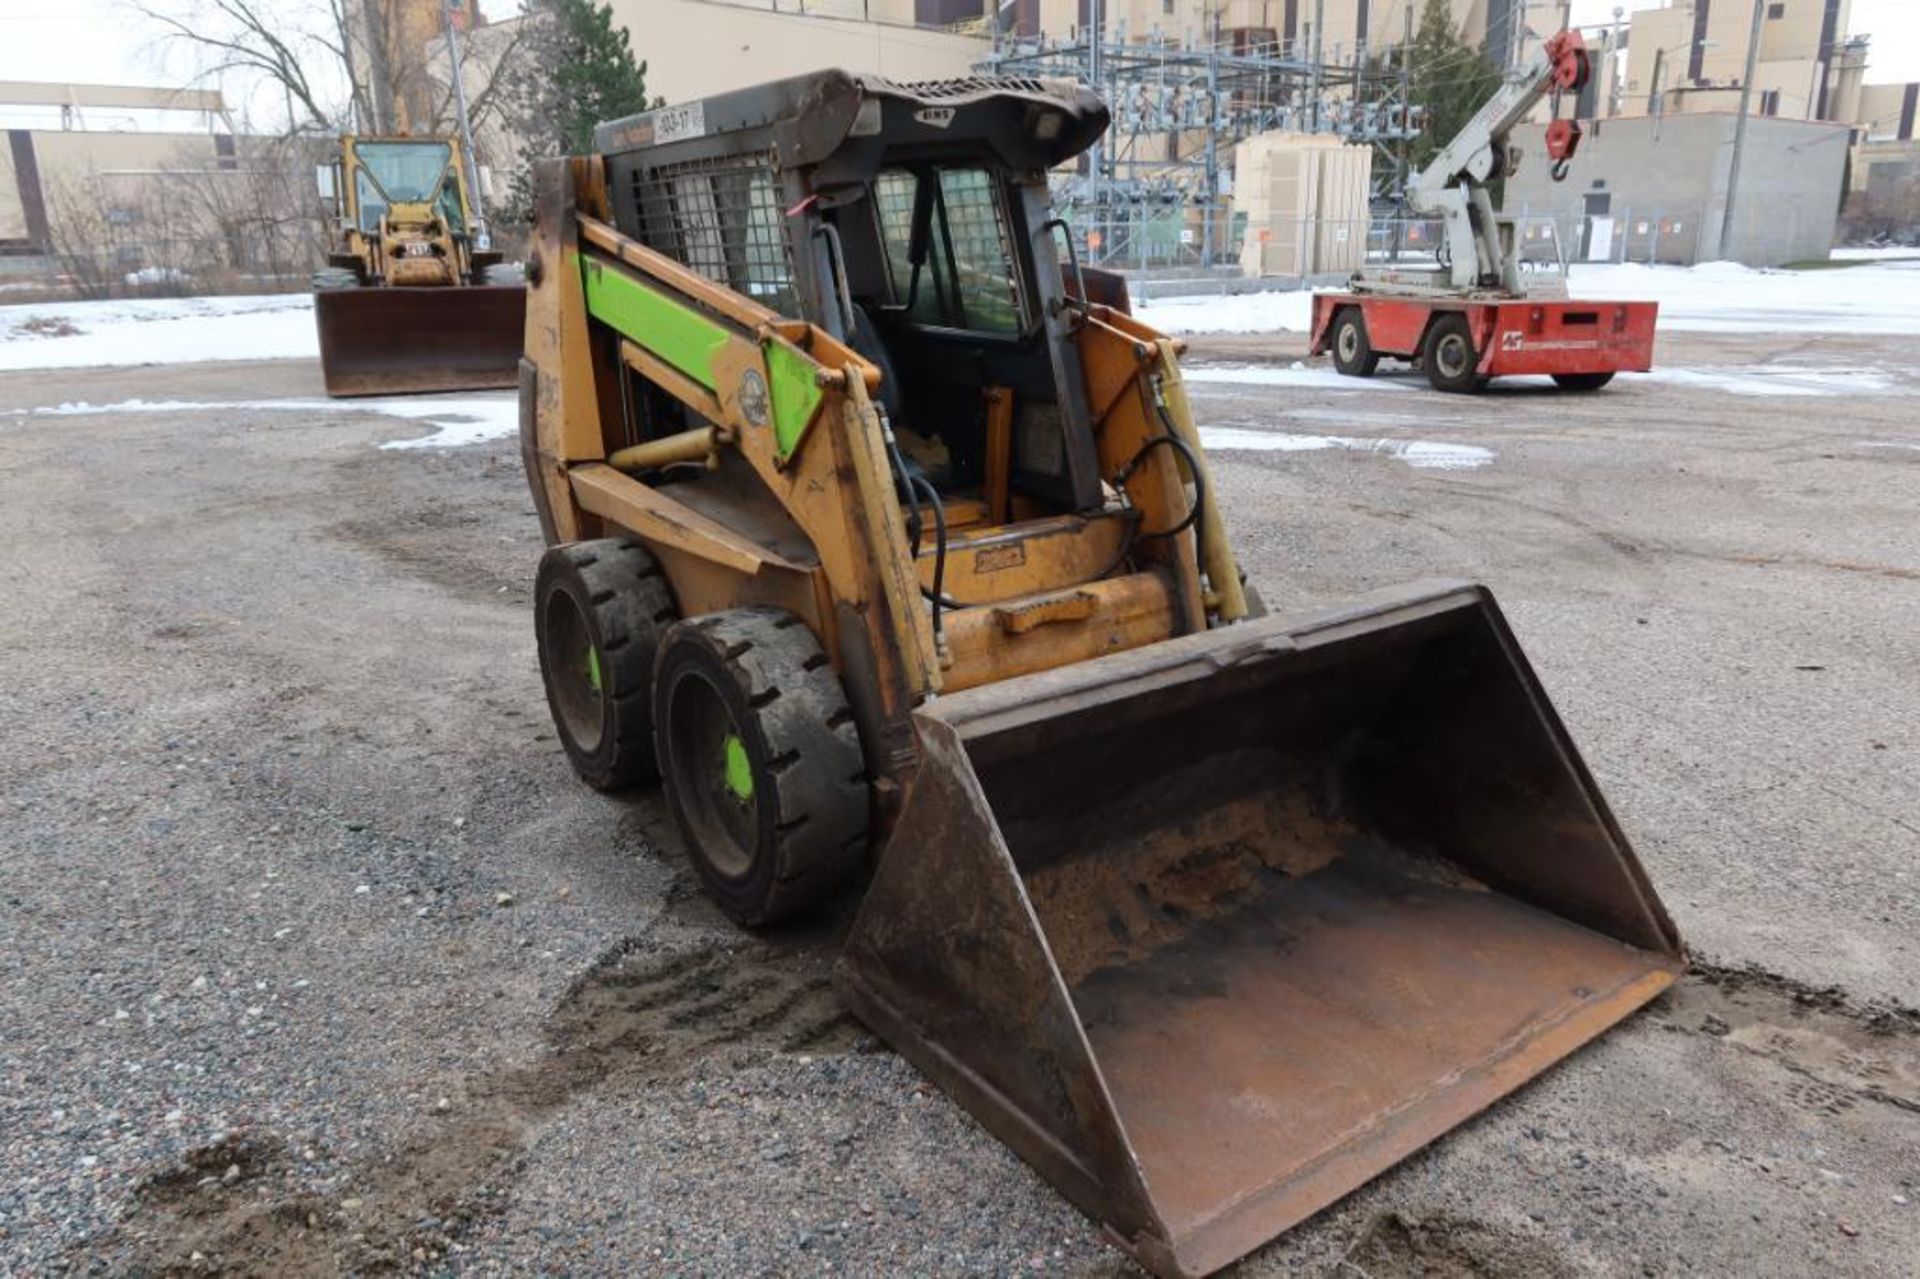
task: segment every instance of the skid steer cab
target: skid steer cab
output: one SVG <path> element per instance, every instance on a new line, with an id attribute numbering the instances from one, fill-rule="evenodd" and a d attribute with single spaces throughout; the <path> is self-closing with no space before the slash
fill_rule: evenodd
<path id="1" fill-rule="evenodd" d="M 539 168 L 521 403 L 523 458 L 548 543 L 535 591 L 539 658 L 558 735 L 580 776 L 606 791 L 660 783 L 711 898 L 743 926 L 767 926 L 863 885 L 837 982 L 850 1007 L 1160 1275 L 1201 1275 L 1228 1263 L 1380 1172 L 1651 999 L 1679 972 L 1679 940 L 1490 596 L 1469 584 L 1415 586 L 1327 610 L 1268 618 L 1242 577 L 1169 340 L 1127 314 L 1118 281 L 1077 265 L 1046 176 L 1093 143 L 1109 119 L 1097 96 L 1065 82 L 981 79 L 914 84 L 826 71 L 603 124 L 594 153 Z"/>

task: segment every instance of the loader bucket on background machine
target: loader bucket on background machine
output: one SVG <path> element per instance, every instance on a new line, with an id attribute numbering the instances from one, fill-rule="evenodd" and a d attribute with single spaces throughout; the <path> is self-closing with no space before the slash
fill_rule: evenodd
<path id="1" fill-rule="evenodd" d="M 515 387 L 524 340 L 526 291 L 523 287 L 478 285 L 454 288 L 371 287 L 323 290 L 314 294 L 323 375 L 328 396 L 364 396 Z"/>
<path id="2" fill-rule="evenodd" d="M 1679 937 L 1487 591 L 1444 583 L 1383 593 L 1328 613 L 1257 621 L 936 698 L 914 713 L 923 757 L 840 964 L 840 987 L 854 1010 L 1160 1275 L 1205 1275 L 1266 1242 L 1501 1097 L 1656 996 L 1683 968 Z"/>

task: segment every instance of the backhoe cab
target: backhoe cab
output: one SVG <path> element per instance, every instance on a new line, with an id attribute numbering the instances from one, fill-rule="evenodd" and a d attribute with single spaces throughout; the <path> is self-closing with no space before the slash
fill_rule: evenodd
<path id="1" fill-rule="evenodd" d="M 325 266 L 312 277 L 323 374 L 329 395 L 340 396 L 513 386 L 524 323 L 524 278 L 487 244 L 458 138 L 343 136 L 339 160 L 318 169 L 319 189 L 332 214 L 333 240 Z"/>
<path id="2" fill-rule="evenodd" d="M 521 405 L 523 459 L 548 542 L 534 593 L 539 659 L 559 737 L 582 778 L 609 791 L 661 780 L 695 869 L 718 906 L 749 927 L 792 916 L 867 877 L 837 978 L 849 1006 L 1160 1275 L 1202 1275 L 1255 1248 L 1518 1085 L 1654 996 L 1679 970 L 1679 941 L 1489 595 L 1472 585 L 1427 584 L 1291 617 L 1266 617 L 1242 581 L 1169 340 L 1127 314 L 1114 281 L 1077 268 L 1045 182 L 1107 126 L 1107 109 L 1086 88 L 1051 81 L 978 79 L 912 84 L 826 71 L 602 125 L 594 154 L 540 167 Z"/>

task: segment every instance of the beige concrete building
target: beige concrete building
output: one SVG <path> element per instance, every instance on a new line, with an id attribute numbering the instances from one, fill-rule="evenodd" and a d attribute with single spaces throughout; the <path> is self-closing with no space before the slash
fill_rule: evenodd
<path id="1" fill-rule="evenodd" d="M 810 0 L 803 15 L 790 0 L 779 7 L 722 0 L 610 0 L 615 21 L 627 26 L 636 55 L 648 63 L 648 90 L 673 103 L 821 68 L 835 66 L 907 80 L 967 75 L 989 48 L 986 36 L 915 24 L 913 0 L 872 0 L 871 4 Z"/>
<path id="2" fill-rule="evenodd" d="M 1627 33 L 1626 76 L 1616 113 L 1626 115 L 1726 112 L 1737 108 L 1745 73 L 1753 9 L 1748 0 L 1680 0 L 1665 7 L 1632 13 Z M 1848 34 L 1849 0 L 1764 0 L 1752 109 L 1757 114 L 1795 119 L 1852 121 L 1866 67 L 1866 45 Z"/>
<path id="3" fill-rule="evenodd" d="M 258 289 L 271 277 L 305 278 L 317 223 L 306 150 L 298 144 L 234 134 L 218 92 L 132 86 L 0 83 L 0 109 L 60 107 L 63 128 L 10 128 L 0 159 L 0 270 L 15 281 L 63 283 L 87 295 L 141 287 L 220 287 L 241 279 Z M 190 131 L 172 123 L 182 115 L 201 117 L 203 127 Z M 157 116 L 163 123 L 151 128 L 128 128 L 128 121 Z M 88 128 L 89 114 L 115 127 Z"/>
<path id="4" fill-rule="evenodd" d="M 1764 0 L 1749 109 L 1756 116 L 1799 121 L 1828 121 L 1852 129 L 1852 161 L 1847 169 L 1850 192 L 1884 191 L 1920 176 L 1920 140 L 1916 140 L 1916 105 L 1920 105 L 1920 84 L 1870 84 L 1872 49 L 1869 40 L 1851 30 L 1851 0 Z M 1633 12 L 1626 33 L 1623 78 L 1616 92 L 1589 101 L 1586 115 L 1632 117 L 1738 113 L 1755 14 L 1750 0 L 1670 0 L 1664 7 Z"/>

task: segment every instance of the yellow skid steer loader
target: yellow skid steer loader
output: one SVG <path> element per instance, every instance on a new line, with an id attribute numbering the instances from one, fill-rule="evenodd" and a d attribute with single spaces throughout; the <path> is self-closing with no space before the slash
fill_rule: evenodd
<path id="1" fill-rule="evenodd" d="M 1682 971 L 1680 940 L 1490 595 L 1473 584 L 1416 585 L 1317 611 L 1267 617 L 1241 576 L 1169 340 L 1128 315 L 1115 280 L 1078 268 L 1045 175 L 1092 144 L 1109 119 L 1097 96 L 1066 82 L 980 79 L 911 84 L 825 71 L 602 125 L 594 153 L 540 168 L 521 396 L 523 459 L 548 541 L 535 592 L 539 657 L 559 737 L 581 776 L 605 790 L 662 781 L 695 868 L 718 905 L 748 927 L 786 918 L 866 880 L 837 976 L 848 1005 L 1159 1275 L 1201 1275 L 1231 1262 L 1384 1170 L 1650 1001 Z"/>
<path id="2" fill-rule="evenodd" d="M 321 194 L 332 208 L 335 243 L 312 282 L 325 390 L 334 397 L 514 387 L 525 324 L 525 287 L 519 266 L 506 263 L 477 236 L 476 193 L 469 190 L 458 138 L 348 136 L 342 138 L 339 160 L 319 170 Z"/>

